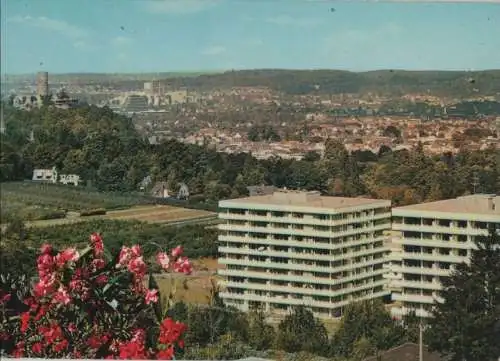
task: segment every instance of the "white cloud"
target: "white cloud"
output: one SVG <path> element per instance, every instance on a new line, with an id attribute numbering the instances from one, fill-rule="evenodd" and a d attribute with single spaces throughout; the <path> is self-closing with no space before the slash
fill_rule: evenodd
<path id="1" fill-rule="evenodd" d="M 248 39 L 247 44 L 250 46 L 260 46 L 264 44 L 264 43 L 261 39 L 257 38 L 250 38 L 252 39 Z"/>
<path id="2" fill-rule="evenodd" d="M 130 45 L 133 41 L 131 38 L 123 36 L 118 36 L 112 39 L 111 40 L 111 44 L 115 46 L 125 46 Z"/>
<path id="3" fill-rule="evenodd" d="M 57 33 L 73 41 L 73 46 L 78 49 L 83 50 L 90 50 L 93 46 L 89 43 L 90 33 L 88 30 L 71 24 L 65 21 L 48 18 L 44 16 L 34 17 L 29 15 L 25 16 L 15 16 L 7 19 L 7 23 L 15 23 Z"/>
<path id="4" fill-rule="evenodd" d="M 57 32 L 66 36 L 70 38 L 77 39 L 85 38 L 89 36 L 89 32 L 87 30 L 60 20 L 52 19 L 43 16 L 37 17 L 32 17 L 28 15 L 23 17 L 21 16 L 15 16 L 8 19 L 8 22 L 24 24 L 30 26 Z"/>
<path id="5" fill-rule="evenodd" d="M 142 1 L 138 4 L 145 4 L 145 10 L 152 13 L 175 14 L 185 14 L 198 12 L 214 6 L 220 1 L 214 0 L 149 0 L 145 1 Z"/>
<path id="6" fill-rule="evenodd" d="M 202 51 L 202 54 L 205 55 L 218 55 L 223 53 L 226 52 L 226 48 L 223 46 L 210 46 Z"/>
<path id="7" fill-rule="evenodd" d="M 277 15 L 279 16 L 272 17 L 265 19 L 266 22 L 277 25 L 282 26 L 287 26 L 308 27 L 312 27 L 317 25 L 320 23 L 319 19 L 309 18 L 294 18 L 288 15 Z"/>

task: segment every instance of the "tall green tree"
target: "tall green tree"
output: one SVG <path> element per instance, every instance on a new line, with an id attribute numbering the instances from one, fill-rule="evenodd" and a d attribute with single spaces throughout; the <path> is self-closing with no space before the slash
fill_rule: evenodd
<path id="1" fill-rule="evenodd" d="M 276 338 L 276 344 L 277 348 L 285 351 L 294 353 L 302 351 L 318 354 L 325 354 L 328 349 L 328 335 L 323 323 L 314 317 L 312 312 L 304 307 L 301 306 L 294 309 L 292 313 L 287 316 L 279 323 Z"/>
<path id="2" fill-rule="evenodd" d="M 487 237 L 479 238 L 476 243 L 477 249 L 473 250 L 470 262 L 459 264 L 451 276 L 443 281 L 443 288 L 440 294 L 442 301 L 437 303 L 433 313 L 433 317 L 429 322 L 429 327 L 426 333 L 426 341 L 431 349 L 450 356 L 452 361 L 497 361 L 500 354 L 500 237 L 497 230 L 492 227 Z"/>
<path id="3" fill-rule="evenodd" d="M 359 347 L 369 345 L 366 349 L 385 350 L 398 345 L 404 341 L 405 332 L 402 326 L 393 320 L 381 301 L 368 300 L 354 303 L 348 306 L 344 314 L 339 328 L 331 340 L 331 351 L 333 355 L 344 357 L 350 356 L 354 351 L 355 344 Z"/>

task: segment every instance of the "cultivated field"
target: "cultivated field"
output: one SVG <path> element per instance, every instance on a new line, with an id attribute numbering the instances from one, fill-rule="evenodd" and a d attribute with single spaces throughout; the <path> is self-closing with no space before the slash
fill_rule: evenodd
<path id="1" fill-rule="evenodd" d="M 1 198 L 1 222 L 6 223 L 14 215 L 24 220 L 28 226 L 37 227 L 52 226 L 75 223 L 98 219 L 123 220 L 134 220 L 152 223 L 171 223 L 182 224 L 202 222 L 209 222 L 216 219 L 216 214 L 208 211 L 164 205 L 153 205 L 154 199 L 144 197 L 140 195 L 119 195 L 102 193 L 82 188 L 31 182 L 13 182 L 0 184 Z M 80 216 L 82 212 L 87 212 L 87 216 Z"/>
<path id="2" fill-rule="evenodd" d="M 27 207 L 34 207 L 57 210 L 80 211 L 99 208 L 110 209 L 124 208 L 140 204 L 148 203 L 145 198 L 137 195 L 107 194 L 78 187 L 30 182 L 7 182 L 0 185 L 2 209 L 5 207 L 11 210 L 21 210 Z"/>
<path id="3" fill-rule="evenodd" d="M 158 205 L 153 205 L 149 206 L 142 206 L 132 207 L 126 210 L 110 211 L 105 215 L 85 216 L 87 217 L 77 216 L 58 219 L 41 220 L 26 222 L 26 225 L 30 227 L 43 227 L 84 222 L 98 219 L 119 220 L 135 220 L 150 223 L 183 224 L 212 222 L 216 220 L 216 214 L 208 211 L 198 210 L 169 206 Z"/>

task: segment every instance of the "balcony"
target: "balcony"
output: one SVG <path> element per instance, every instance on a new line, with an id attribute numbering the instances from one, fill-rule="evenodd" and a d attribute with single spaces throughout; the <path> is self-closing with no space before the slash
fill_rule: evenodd
<path id="1" fill-rule="evenodd" d="M 374 277 L 385 274 L 386 270 L 382 269 L 356 274 L 351 276 L 334 278 L 326 277 L 316 277 L 305 275 L 300 275 L 280 274 L 269 272 L 262 272 L 241 270 L 223 269 L 218 270 L 218 275 L 224 277 L 231 276 L 245 278 L 251 278 L 280 281 L 293 282 L 312 284 L 337 285 L 354 281 L 370 277 Z"/>
<path id="2" fill-rule="evenodd" d="M 381 225 L 358 228 L 342 231 L 320 231 L 311 229 L 307 230 L 307 229 L 302 230 L 296 229 L 272 227 L 271 226 L 261 227 L 247 225 L 227 224 L 219 224 L 219 230 L 227 231 L 248 232 L 271 234 L 291 235 L 302 236 L 330 238 L 343 237 L 351 236 L 357 234 L 368 233 L 390 229 L 390 223 L 381 224 Z"/>
<path id="3" fill-rule="evenodd" d="M 331 273 L 335 273 L 352 270 L 356 268 L 362 268 L 384 263 L 384 259 L 383 258 L 350 264 L 345 266 L 335 267 L 323 267 L 304 264 L 288 263 L 282 263 L 267 261 L 254 261 L 242 259 L 219 258 L 219 264 L 253 267 L 257 267 L 265 269 L 277 269 L 295 271 L 316 272 Z"/>
<path id="4" fill-rule="evenodd" d="M 348 294 L 380 286 L 384 286 L 388 283 L 384 280 L 374 282 L 370 282 L 354 287 L 344 288 L 337 290 L 322 290 L 313 288 L 305 287 L 279 286 L 267 284 L 263 284 L 243 282 L 227 282 L 224 284 L 228 287 L 250 290 L 254 290 L 270 292 L 283 292 L 291 295 L 296 294 L 335 297 Z"/>
<path id="5" fill-rule="evenodd" d="M 218 219 L 229 220 L 254 221 L 257 222 L 268 222 L 288 224 L 310 225 L 329 226 L 336 226 L 366 222 L 384 219 L 391 220 L 391 213 L 389 212 L 360 217 L 352 217 L 344 219 L 335 220 L 329 219 L 319 219 L 312 217 L 305 217 L 301 218 L 290 216 L 278 217 L 269 215 L 267 216 L 261 216 L 246 214 L 239 214 L 223 212 L 218 213 Z"/>
<path id="6" fill-rule="evenodd" d="M 261 296 L 253 294 L 239 294 L 224 292 L 219 293 L 222 299 L 233 299 L 249 301 L 255 301 L 267 303 L 273 303 L 294 306 L 302 305 L 308 307 L 314 307 L 334 309 L 348 305 L 355 300 L 359 301 L 364 300 L 382 297 L 388 295 L 388 291 L 385 290 L 358 298 L 354 298 L 336 303 L 328 302 L 315 301 L 311 299 L 306 300 L 302 299 L 281 298 L 266 296 Z"/>
<path id="7" fill-rule="evenodd" d="M 247 244 L 254 244 L 278 246 L 298 247 L 305 248 L 310 248 L 328 250 L 337 250 L 343 248 L 355 247 L 382 241 L 382 242 L 386 240 L 388 236 L 373 237 L 375 238 L 365 237 L 359 240 L 337 243 L 322 243 L 311 240 L 298 241 L 286 240 L 279 240 L 267 238 L 256 238 L 245 236 L 219 236 L 219 242 L 231 242 Z"/>
<path id="8" fill-rule="evenodd" d="M 291 259 L 317 260 L 322 261 L 336 261 L 371 255 L 388 252 L 388 248 L 381 247 L 358 251 L 359 252 L 351 252 L 335 255 L 326 255 L 314 254 L 303 252 L 287 251 L 289 252 L 252 249 L 245 247 L 240 248 L 232 247 L 219 247 L 218 249 L 219 253 L 225 254 L 244 255 L 252 255 L 266 257 L 281 257 Z"/>

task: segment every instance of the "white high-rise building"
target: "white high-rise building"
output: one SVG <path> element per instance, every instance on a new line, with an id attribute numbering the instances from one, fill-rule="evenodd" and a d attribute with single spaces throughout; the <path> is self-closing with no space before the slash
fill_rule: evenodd
<path id="1" fill-rule="evenodd" d="M 500 197 L 492 195 L 471 195 L 453 199 L 393 208 L 393 229 L 392 252 L 388 259 L 388 267 L 390 271 L 386 276 L 390 281 L 392 296 L 395 306 L 392 310 L 393 316 L 402 316 L 413 310 L 419 317 L 428 317 L 434 303 L 439 300 L 439 294 L 442 279 L 449 276 L 457 264 L 469 261 L 471 251 L 475 246 L 474 240 L 479 236 L 487 236 L 490 224 L 500 229 Z"/>
<path id="2" fill-rule="evenodd" d="M 224 291 L 219 294 L 226 303 L 245 311 L 255 306 L 262 307 L 268 312 L 279 313 L 285 312 L 294 306 L 303 305 L 310 308 L 319 317 L 341 317 L 343 308 L 353 301 L 388 296 L 383 264 L 389 250 L 386 245 L 391 224 L 390 201 L 358 198 L 323 197 L 316 192 L 303 192 L 282 190 L 265 195 L 221 201 L 219 205 L 219 218 L 223 221 L 219 226 L 219 264 L 227 266 L 218 272 L 223 278 Z"/>

